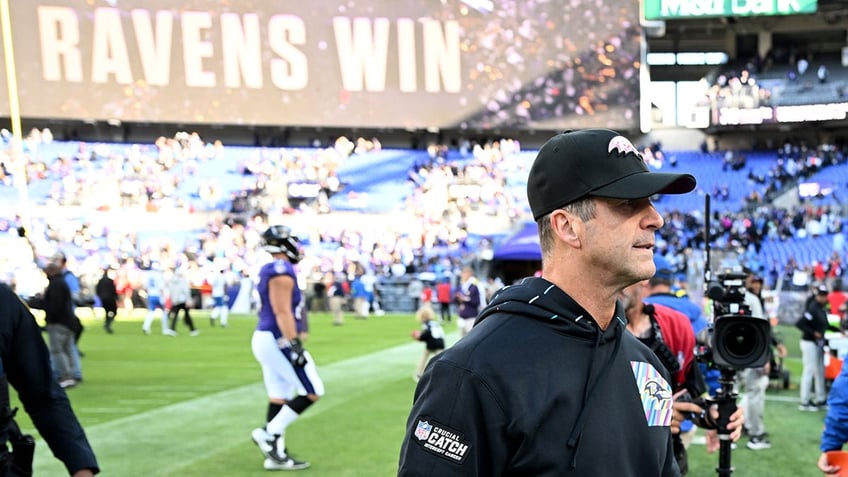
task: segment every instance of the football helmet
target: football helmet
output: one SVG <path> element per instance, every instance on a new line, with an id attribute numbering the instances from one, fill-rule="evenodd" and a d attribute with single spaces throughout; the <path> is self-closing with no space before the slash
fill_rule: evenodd
<path id="1" fill-rule="evenodd" d="M 292 263 L 297 263 L 303 258 L 303 254 L 300 248 L 300 242 L 298 238 L 292 234 L 290 228 L 282 225 L 272 225 L 262 234 L 262 249 L 270 253 L 284 253 Z"/>

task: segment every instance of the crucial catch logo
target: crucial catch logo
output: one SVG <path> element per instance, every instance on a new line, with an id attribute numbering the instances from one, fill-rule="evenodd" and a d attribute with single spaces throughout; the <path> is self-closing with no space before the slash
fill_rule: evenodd
<path id="1" fill-rule="evenodd" d="M 469 442 L 464 439 L 462 434 L 433 422 L 428 417 L 420 417 L 414 431 L 415 441 L 427 451 L 431 453 L 457 463 L 462 463 L 469 452 L 471 446 Z"/>

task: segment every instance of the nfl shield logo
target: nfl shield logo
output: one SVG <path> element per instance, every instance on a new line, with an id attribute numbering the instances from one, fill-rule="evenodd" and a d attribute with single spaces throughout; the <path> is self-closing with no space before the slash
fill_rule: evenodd
<path id="1" fill-rule="evenodd" d="M 426 421 L 419 420 L 414 434 L 417 439 L 422 440 L 426 440 L 429 436 L 433 426 Z"/>

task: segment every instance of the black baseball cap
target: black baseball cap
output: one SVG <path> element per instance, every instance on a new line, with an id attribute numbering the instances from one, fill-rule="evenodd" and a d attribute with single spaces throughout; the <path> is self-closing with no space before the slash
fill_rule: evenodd
<path id="1" fill-rule="evenodd" d="M 636 199 L 649 197 L 655 194 L 680 194 L 692 191 L 697 183 L 691 174 L 651 173 L 642 156 L 629 140 L 617 132 L 605 129 L 566 130 L 548 140 L 539 151 L 530 170 L 527 186 L 528 201 L 535 220 L 557 209 L 587 196 L 594 196 L 624 199 Z"/>

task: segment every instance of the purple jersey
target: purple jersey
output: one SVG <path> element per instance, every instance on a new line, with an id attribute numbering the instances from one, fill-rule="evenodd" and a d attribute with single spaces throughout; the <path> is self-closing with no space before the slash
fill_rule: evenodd
<path id="1" fill-rule="evenodd" d="M 299 331 L 304 324 L 300 323 L 302 316 L 301 311 L 301 292 L 297 284 L 297 277 L 293 266 L 290 262 L 283 260 L 276 260 L 263 265 L 259 273 L 258 291 L 261 302 L 260 308 L 258 313 L 259 319 L 256 329 L 260 331 L 271 331 L 276 339 L 281 337 L 282 333 L 277 324 L 271 305 L 268 290 L 268 284 L 271 279 L 280 275 L 288 275 L 295 281 L 291 299 L 292 313 L 296 320 L 296 326 Z"/>

